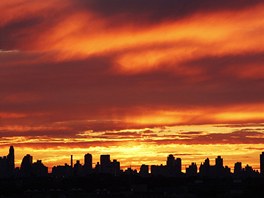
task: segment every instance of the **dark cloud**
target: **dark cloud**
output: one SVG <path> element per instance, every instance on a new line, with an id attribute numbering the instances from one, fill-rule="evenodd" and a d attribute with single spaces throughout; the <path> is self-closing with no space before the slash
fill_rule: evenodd
<path id="1" fill-rule="evenodd" d="M 241 129 L 243 130 L 236 131 L 229 133 L 212 133 L 203 135 L 187 136 L 176 135 L 173 139 L 173 135 L 167 136 L 163 136 L 163 139 L 157 140 L 145 140 L 148 142 L 154 142 L 160 144 L 263 144 L 264 142 L 264 132 L 249 130 Z"/>
<path id="2" fill-rule="evenodd" d="M 0 131 L 0 136 L 3 137 L 25 137 L 29 138 L 36 137 L 43 137 L 52 138 L 61 137 L 59 138 L 66 137 L 74 137 L 76 133 L 78 133 L 79 132 L 75 130 L 77 129 L 72 130 L 66 129 L 64 130 L 60 129 L 56 129 L 50 130 L 52 129 L 47 129 L 43 128 L 43 129 L 36 130 L 32 130 L 28 131 L 26 128 L 23 132 L 17 131 Z"/>
<path id="3" fill-rule="evenodd" d="M 247 130 L 239 130 L 241 131 L 236 131 L 231 133 L 225 134 L 216 133 L 214 134 L 205 135 L 195 138 L 193 138 L 193 141 L 203 143 L 208 142 L 212 143 L 227 144 L 257 144 L 264 143 L 264 133 L 262 132 Z"/>
<path id="4" fill-rule="evenodd" d="M 21 46 L 21 40 L 24 43 L 28 41 L 33 37 L 35 37 L 35 34 L 38 32 L 41 27 L 40 23 L 41 23 L 43 19 L 39 16 L 32 16 L 34 17 L 20 18 L 15 21 L 12 21 L 1 27 L 0 25 L 0 49 L 16 49 L 16 46 Z"/>
<path id="5" fill-rule="evenodd" d="M 146 133 L 139 131 L 135 131 L 138 129 L 134 128 L 133 131 L 124 131 L 126 130 L 120 131 L 114 131 L 102 132 L 102 134 L 94 136 L 92 131 L 90 134 L 91 136 L 89 137 L 93 137 L 105 139 L 124 139 L 139 140 L 139 142 L 141 138 L 149 138 L 158 137 L 158 133 L 157 135 L 154 131 L 150 133 Z"/>
<path id="6" fill-rule="evenodd" d="M 257 67 L 261 72 L 261 69 L 264 69 L 263 63 L 264 61 L 264 52 L 257 52 L 251 51 L 253 52 L 235 54 L 238 52 L 232 52 L 229 54 L 224 55 L 220 56 L 207 56 L 200 58 L 192 60 L 188 60 L 182 64 L 186 66 L 190 69 L 194 69 L 198 67 L 202 67 L 204 72 L 204 75 L 213 78 L 220 76 L 227 79 L 231 77 L 232 78 L 238 78 L 242 77 L 238 75 L 238 72 L 244 69 L 246 69 L 250 70 L 249 65 L 251 65 L 251 67 Z M 259 81 L 263 82 L 263 79 L 256 79 Z M 251 76 L 254 77 L 259 77 L 257 76 Z"/>
<path id="7" fill-rule="evenodd" d="M 180 132 L 181 135 L 198 135 L 203 134 L 203 132 L 197 131 L 198 132 L 194 131 L 190 131 L 192 132 Z"/>
<path id="8" fill-rule="evenodd" d="M 34 117 L 36 113 L 42 113 L 38 118 L 39 122 L 50 123 L 48 122 L 79 120 L 92 120 L 96 119 L 103 120 L 118 120 L 124 116 L 137 114 L 141 109 L 137 107 L 145 107 L 144 111 L 150 111 L 154 108 L 175 109 L 181 110 L 181 109 L 200 106 L 205 108 L 210 107 L 233 106 L 231 105 L 260 103 L 264 100 L 262 92 L 264 84 L 263 80 L 247 78 L 243 79 L 236 77 L 225 71 L 229 68 L 235 67 L 235 70 L 240 70 L 239 66 L 245 62 L 260 64 L 263 60 L 262 54 L 252 54 L 217 57 L 209 57 L 189 62 L 184 63 L 187 68 L 200 67 L 203 71 L 205 76 L 209 76 L 204 81 L 196 82 L 190 82 L 188 77 L 172 72 L 166 68 L 135 75 L 120 75 L 113 72 L 112 69 L 114 63 L 112 57 L 108 56 L 97 56 L 81 60 L 75 60 L 59 62 L 45 60 L 45 54 L 25 54 L 18 52 L 0 56 L 3 63 L 0 67 L 0 102 L 0 106 L 1 112 L 11 113 L 15 112 L 20 113 L 24 113 L 27 115 L 34 114 L 33 117 L 29 117 L 17 119 L 18 123 L 25 122 Z M 114 122 L 95 122 L 86 124 L 85 129 L 100 130 L 124 129 L 132 127 L 140 127 L 129 123 L 123 123 Z M 23 98 L 26 96 L 33 99 Z M 31 59 L 29 63 L 25 60 Z M 197 122 L 203 122 L 203 119 Z M 148 125 L 152 127 L 156 125 Z"/>
<path id="9" fill-rule="evenodd" d="M 8 16 L 4 16 L 5 12 L 1 13 L 0 16 L 6 19 L 3 24 L 0 24 L 0 49 L 11 50 L 15 49 L 32 50 L 32 45 L 34 45 L 36 41 L 46 39 L 43 35 L 43 33 L 54 28 L 69 16 L 74 13 L 78 13 L 78 9 L 74 11 L 71 6 L 67 3 L 59 7 L 55 6 L 57 5 L 47 4 L 46 6 L 40 5 L 36 2 L 24 2 L 19 5 L 14 1 L 5 9 L 8 9 L 7 13 L 13 17 Z M 49 2 L 52 3 L 52 0 Z"/>
<path id="10" fill-rule="evenodd" d="M 36 149 L 40 149 L 47 148 L 45 149 L 52 148 L 89 148 L 95 146 L 103 146 L 105 147 L 116 146 L 121 143 L 123 142 L 121 141 L 98 141 L 80 142 L 50 142 L 48 140 L 45 142 L 38 143 L 40 142 L 32 143 L 27 143 L 23 142 L 19 143 L 12 143 L 13 146 L 22 148 L 24 147 Z M 7 143 L 1 143 L 0 147 L 3 147 L 10 146 L 10 141 L 5 142 Z"/>
<path id="11" fill-rule="evenodd" d="M 88 1 L 82 0 L 78 0 L 78 5 L 88 8 L 89 10 L 105 17 L 110 17 L 124 15 L 122 16 L 127 16 L 120 20 L 128 20 L 131 19 L 138 23 L 141 23 L 147 20 L 149 22 L 155 23 L 158 21 L 168 19 L 177 19 L 191 15 L 198 12 L 212 12 L 224 10 L 238 10 L 263 3 L 263 1 L 259 0 L 241 0 L 237 1 L 221 0 L 217 0 L 213 1 L 209 0 L 199 0 L 201 1 L 193 0 L 151 0 L 153 1 L 145 0 L 116 0 L 112 1 L 104 0 L 92 0 Z M 121 18 L 116 18 L 118 21 Z"/>
<path id="12" fill-rule="evenodd" d="M 264 125 L 264 124 L 260 123 L 259 124 L 257 123 L 243 123 L 245 124 L 241 123 L 243 124 L 228 124 L 218 125 L 218 127 L 227 127 L 232 128 L 236 127 L 234 128 L 239 127 L 243 127 L 241 128 L 250 127 L 263 127 Z M 256 130 L 258 129 L 253 129 Z"/>
<path id="13" fill-rule="evenodd" d="M 198 153 L 192 154 L 194 153 L 176 153 L 172 155 L 179 156 L 202 156 L 205 154 Z"/>
<path id="14" fill-rule="evenodd" d="M 255 150 L 259 151 L 263 151 L 263 148 L 252 147 L 248 147 L 245 149 L 252 150 L 257 151 Z"/>
<path id="15" fill-rule="evenodd" d="M 131 137 L 140 137 L 140 134 L 136 132 L 128 132 L 125 131 L 121 132 L 105 132 L 104 135 L 109 136 L 114 136 L 118 137 L 122 136 Z"/>
<path id="16" fill-rule="evenodd" d="M 133 24 L 137 26 L 145 25 L 144 26 L 156 24 L 162 21 L 169 20 L 177 20 L 198 13 L 232 10 L 239 10 L 264 3 L 260 0 L 241 0 L 237 1 L 221 0 L 223 1 L 217 0 L 213 1 L 209 0 L 152 0 L 151 2 L 148 0 L 116 0 L 112 1 L 104 0 L 79 0 L 77 1 L 68 1 L 59 10 L 56 4 L 40 9 L 39 12 L 33 12 L 33 7 L 31 12 L 18 15 L 14 14 L 13 19 L 0 27 L 0 49 L 21 49 L 32 50 L 35 42 L 45 40 L 45 37 L 49 34 L 43 35 L 59 25 L 70 16 L 81 12 L 94 13 L 97 18 L 92 20 L 100 20 L 102 19 L 106 21 L 105 26 L 106 29 L 110 29 L 116 26 L 120 27 Z M 87 26 L 93 26 L 93 22 L 87 22 Z M 25 6 L 30 6 L 29 4 L 25 4 Z"/>

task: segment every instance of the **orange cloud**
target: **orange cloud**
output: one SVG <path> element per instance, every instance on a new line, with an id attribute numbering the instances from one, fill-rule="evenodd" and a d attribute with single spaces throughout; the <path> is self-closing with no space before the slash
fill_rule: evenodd
<path id="1" fill-rule="evenodd" d="M 133 116 L 128 116 L 124 121 L 128 122 L 141 125 L 162 125 L 185 124 L 218 123 L 259 123 L 263 122 L 264 115 L 262 109 L 264 109 L 264 104 L 260 104 L 252 105 L 243 105 L 221 106 L 220 108 L 214 107 L 205 107 L 201 108 L 197 107 L 190 107 L 178 109 L 169 109 L 163 108 L 165 109 L 160 111 L 158 107 L 157 110 L 144 109 L 144 108 L 139 109 L 137 113 Z M 130 115 L 134 115 L 131 113 L 130 111 Z"/>
<path id="2" fill-rule="evenodd" d="M 151 27 L 143 28 L 139 29 L 128 24 L 122 27 L 106 28 L 108 22 L 103 19 L 97 18 L 88 12 L 80 12 L 67 17 L 57 24 L 41 33 L 32 47 L 33 50 L 50 51 L 58 52 L 59 59 L 69 59 L 73 57 L 84 57 L 91 56 L 95 54 L 117 53 L 116 62 L 122 71 L 134 72 L 151 70 L 164 64 L 171 65 L 172 69 L 176 66 L 187 60 L 191 60 L 207 56 L 221 56 L 229 54 L 242 54 L 252 52 L 263 52 L 263 48 L 259 44 L 264 39 L 259 32 L 262 32 L 263 21 L 261 19 L 263 16 L 263 7 L 259 6 L 246 10 L 234 12 L 229 11 L 206 14 L 198 14 L 179 21 L 175 21 L 164 22 Z M 169 47 L 160 49 L 158 46 L 165 43 L 170 43 Z M 146 46 L 151 46 L 146 50 L 141 50 Z M 150 49 L 154 46 L 154 49 Z"/>
<path id="3" fill-rule="evenodd" d="M 6 118 L 22 118 L 26 116 L 25 114 L 19 113 L 8 113 L 0 112 L 0 117 L 1 119 Z"/>

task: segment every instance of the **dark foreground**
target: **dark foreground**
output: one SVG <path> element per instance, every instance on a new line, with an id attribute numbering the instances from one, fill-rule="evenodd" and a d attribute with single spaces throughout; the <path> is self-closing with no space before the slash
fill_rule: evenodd
<path id="1" fill-rule="evenodd" d="M 216 197 L 223 197 L 227 198 L 232 197 L 263 197 L 264 193 L 264 178 L 253 178 L 241 179 L 227 178 L 223 179 L 179 178 L 172 178 L 152 177 L 144 178 L 137 176 L 126 176 L 116 177 L 104 175 L 92 175 L 86 178 L 33 178 L 0 179 L 0 198 L 11 198 L 15 197 L 30 198 L 66 198 L 70 197 L 83 198 L 108 198 L 123 197 L 128 198 L 132 197 L 145 198 L 151 197 L 156 198 L 168 198 L 173 197 L 177 198 Z"/>

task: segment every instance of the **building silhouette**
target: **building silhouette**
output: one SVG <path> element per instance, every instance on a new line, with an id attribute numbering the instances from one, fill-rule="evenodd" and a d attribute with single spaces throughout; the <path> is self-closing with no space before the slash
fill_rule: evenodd
<path id="1" fill-rule="evenodd" d="M 13 172 L 15 168 L 15 156 L 14 147 L 12 146 L 10 146 L 9 150 L 9 154 L 7 156 L 8 170 L 9 173 L 13 173 Z"/>
<path id="2" fill-rule="evenodd" d="M 108 174 L 116 175 L 120 175 L 120 162 L 118 162 L 115 158 L 111 163 L 110 155 L 106 154 L 108 155 L 101 155 L 100 158 L 100 164 L 97 163 L 96 168 L 97 173 Z"/>
<path id="3" fill-rule="evenodd" d="M 197 167 L 196 163 L 193 162 L 190 166 L 186 168 L 186 175 L 192 177 L 192 176 L 196 176 L 197 174 Z"/>
<path id="4" fill-rule="evenodd" d="M 173 168 L 175 164 L 175 157 L 171 154 L 167 157 L 167 160 L 166 164 L 168 168 Z"/>
<path id="5" fill-rule="evenodd" d="M 175 158 L 171 153 L 167 158 L 166 164 L 165 166 L 161 164 L 160 166 L 154 165 L 151 166 L 151 174 L 155 176 L 159 176 L 172 177 L 181 176 L 182 172 L 181 173 L 182 165 L 181 158 Z"/>
<path id="6" fill-rule="evenodd" d="M 234 175 L 237 176 L 241 176 L 242 174 L 242 163 L 240 162 L 236 162 L 234 166 Z"/>
<path id="7" fill-rule="evenodd" d="M 92 163 L 92 155 L 88 153 L 84 155 L 84 162 L 83 166 L 80 162 L 80 160 L 76 160 L 76 162 L 73 166 L 66 164 L 63 166 L 54 166 L 52 169 L 52 175 L 57 177 L 66 176 L 64 177 L 69 177 L 73 176 L 82 177 L 87 176 L 94 173 L 95 174 L 110 174 L 116 176 L 121 174 L 120 166 L 120 162 L 116 160 L 111 161 L 110 156 L 111 155 L 101 155 L 100 158 L 100 164 L 98 161 L 97 163 L 94 169 L 93 170 Z M 73 158 L 73 156 L 72 155 L 71 158 L 71 162 Z"/>
<path id="8" fill-rule="evenodd" d="M 144 164 L 142 164 L 140 168 L 139 175 L 143 177 L 145 177 L 149 176 L 149 166 Z"/>
<path id="9" fill-rule="evenodd" d="M 223 158 L 220 157 L 222 156 L 217 156 L 217 158 L 215 160 L 215 165 L 210 165 L 210 161 L 208 157 L 200 166 L 199 169 L 199 173 L 201 176 L 208 177 L 225 177 L 229 175 L 230 175 L 230 168 L 227 166 L 223 166 Z"/>
<path id="10" fill-rule="evenodd" d="M 118 162 L 115 158 L 111 164 L 112 168 L 112 170 L 111 174 L 116 175 L 114 176 L 120 175 L 120 162 Z"/>
<path id="11" fill-rule="evenodd" d="M 210 171 L 211 167 L 210 169 L 211 165 L 210 167 L 210 162 L 209 158 L 206 158 L 203 164 L 202 162 L 199 168 L 199 172 L 201 176 L 205 176 L 205 177 L 210 175 Z"/>
<path id="12" fill-rule="evenodd" d="M 73 155 L 71 155 L 70 165 L 66 164 L 62 166 L 54 166 L 50 175 L 47 168 L 40 159 L 33 163 L 33 157 L 29 153 L 23 157 L 20 168 L 15 168 L 15 154 L 14 147 L 10 146 L 8 154 L 6 156 L 0 157 L 0 178 L 15 177 L 45 177 L 49 176 L 56 177 L 84 177 L 93 174 L 106 174 L 114 176 L 125 175 L 138 175 L 142 177 L 154 177 L 158 176 L 169 177 L 183 177 L 184 175 L 187 177 L 199 177 L 220 178 L 227 177 L 240 178 L 263 177 L 264 171 L 264 151 L 260 155 L 260 173 L 247 164 L 243 169 L 242 162 L 236 162 L 234 165 L 234 171 L 232 174 L 229 167 L 224 165 L 224 159 L 220 156 L 215 157 L 215 164 L 211 166 L 209 158 L 206 158 L 199 168 L 199 172 L 195 162 L 193 162 L 186 168 L 186 172 L 182 174 L 182 162 L 181 158 L 175 158 L 171 153 L 166 160 L 166 165 L 151 165 L 149 170 L 149 165 L 142 164 L 138 172 L 130 167 L 123 171 L 120 167 L 120 162 L 115 159 L 112 162 L 109 154 L 100 156 L 100 162 L 97 162 L 95 167 L 93 167 L 92 159 L 92 155 L 88 153 L 84 155 L 84 165 L 81 164 L 80 160 L 76 160 L 76 164 L 73 164 Z"/>
<path id="13" fill-rule="evenodd" d="M 124 172 L 125 175 L 131 175 L 129 176 L 133 175 L 137 175 L 138 173 L 136 169 L 133 170 L 131 167 L 128 167 Z"/>
<path id="14" fill-rule="evenodd" d="M 176 174 L 180 174 L 182 171 L 182 162 L 181 158 L 176 158 L 175 161 L 175 168 Z"/>
<path id="15" fill-rule="evenodd" d="M 76 163 L 74 164 L 73 171 L 75 176 L 82 176 L 83 174 L 83 167 L 80 162 L 80 160 L 76 160 Z"/>
<path id="16" fill-rule="evenodd" d="M 22 162 L 20 168 L 20 175 L 23 177 L 31 177 L 32 175 L 32 171 L 33 157 L 29 154 L 27 154 L 27 155 L 23 157 Z"/>
<path id="17" fill-rule="evenodd" d="M 88 169 L 92 169 L 92 155 L 88 153 L 86 155 L 85 153 L 84 160 L 84 167 Z"/>
<path id="18" fill-rule="evenodd" d="M 15 166 L 15 156 L 14 147 L 12 146 L 10 146 L 8 155 L 6 156 L 0 157 L 0 177 L 7 177 L 14 176 Z"/>
<path id="19" fill-rule="evenodd" d="M 71 155 L 70 164 L 70 165 L 73 169 L 73 155 Z"/>
<path id="20" fill-rule="evenodd" d="M 106 167 L 110 165 L 111 161 L 110 159 L 110 155 L 106 154 L 108 155 L 101 155 L 100 158 L 100 163 L 102 167 Z"/>
<path id="21" fill-rule="evenodd" d="M 264 175 L 264 153 L 263 151 L 260 155 L 260 174 L 263 175 Z"/>
<path id="22" fill-rule="evenodd" d="M 168 176 L 167 166 L 165 166 L 162 164 L 160 165 L 151 165 L 151 175 L 154 176 Z"/>
<path id="23" fill-rule="evenodd" d="M 65 166 L 54 166 L 52 169 L 52 176 L 57 177 L 61 177 L 59 178 L 65 177 L 69 177 L 73 176 L 73 167 L 72 169 L 71 165 L 68 165 L 67 163 L 65 164 L 63 165 Z"/>
<path id="24" fill-rule="evenodd" d="M 223 166 L 223 158 L 220 157 L 222 156 L 217 156 L 217 158 L 215 160 L 215 166 L 218 168 L 222 168 Z"/>
<path id="25" fill-rule="evenodd" d="M 175 174 L 176 168 L 175 162 L 175 158 L 171 153 L 167 158 L 166 167 L 163 168 L 162 166 L 161 170 L 162 168 L 164 169 L 163 172 L 165 172 L 161 175 L 171 175 Z"/>
<path id="26" fill-rule="evenodd" d="M 43 164 L 41 160 L 37 160 L 36 162 L 32 164 L 32 175 L 35 177 L 44 177 L 48 176 L 48 168 Z"/>
<path id="27" fill-rule="evenodd" d="M 243 170 L 243 176 L 246 177 L 257 177 L 259 174 L 259 172 L 253 169 L 252 166 L 250 166 L 247 164 Z"/>
<path id="28" fill-rule="evenodd" d="M 220 177 L 224 175 L 222 174 L 225 174 L 225 169 L 223 165 L 223 158 L 221 156 L 217 156 L 217 158 L 215 160 L 215 166 L 213 168 L 213 174 L 215 174 L 215 175 Z"/>
<path id="29" fill-rule="evenodd" d="M 111 164 L 110 155 L 101 155 L 100 158 L 100 173 L 111 173 Z"/>

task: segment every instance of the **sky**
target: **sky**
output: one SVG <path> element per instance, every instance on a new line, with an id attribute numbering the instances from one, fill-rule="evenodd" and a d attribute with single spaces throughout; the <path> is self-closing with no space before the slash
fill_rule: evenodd
<path id="1" fill-rule="evenodd" d="M 224 164 L 233 168 L 235 162 L 240 161 L 245 165 L 250 163 L 255 169 L 259 169 L 259 155 L 264 149 L 264 2 L 260 0 L 150 0 L 49 0 L 45 1 L 31 0 L 0 0 L 0 156 L 7 155 L 9 145 L 14 145 L 16 156 L 16 166 L 20 166 L 22 157 L 28 153 L 34 156 L 34 161 L 41 158 L 45 165 L 50 167 L 70 162 L 70 155 L 74 154 L 74 159 L 83 161 L 84 153 L 93 154 L 93 163 L 99 161 L 100 154 L 110 154 L 112 159 L 118 159 L 123 167 L 137 168 L 142 164 L 164 164 L 169 153 L 182 158 L 183 169 L 192 162 L 199 164 L 209 157 L 212 165 L 216 156 L 221 155 L 224 159 Z"/>

